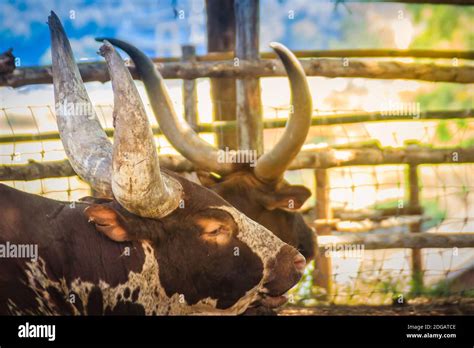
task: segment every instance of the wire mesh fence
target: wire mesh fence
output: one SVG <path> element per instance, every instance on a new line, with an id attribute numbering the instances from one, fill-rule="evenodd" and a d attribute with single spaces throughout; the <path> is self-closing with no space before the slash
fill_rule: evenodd
<path id="1" fill-rule="evenodd" d="M 326 304 L 349 305 L 403 305 L 420 298 L 430 299 L 449 298 L 473 298 L 472 267 L 472 250 L 449 249 L 423 249 L 423 259 L 425 263 L 422 273 L 425 284 L 421 287 L 413 284 L 412 276 L 411 259 L 412 255 L 409 249 L 361 250 L 339 251 L 331 252 L 332 270 L 331 276 L 333 285 L 329 294 L 325 289 L 313 285 L 311 276 L 315 267 L 313 263 L 309 267 L 302 282 L 293 290 L 291 300 L 294 304 L 308 306 Z"/>

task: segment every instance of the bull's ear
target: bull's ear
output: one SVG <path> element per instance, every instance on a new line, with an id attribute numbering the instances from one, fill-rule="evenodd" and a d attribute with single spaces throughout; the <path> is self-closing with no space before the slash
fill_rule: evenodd
<path id="1" fill-rule="evenodd" d="M 120 242 L 128 241 L 131 239 L 127 230 L 125 221 L 121 214 L 114 209 L 110 207 L 104 205 L 98 204 L 93 204 L 84 209 L 84 214 L 88 217 L 89 222 L 94 223 L 96 230 L 104 234 L 109 238 L 115 241 Z"/>
<path id="2" fill-rule="evenodd" d="M 265 192 L 257 196 L 258 201 L 268 210 L 280 209 L 291 210 L 296 210 L 300 208 L 304 203 L 311 195 L 311 191 L 305 187 L 301 185 L 286 185 L 280 189 L 275 192 Z"/>

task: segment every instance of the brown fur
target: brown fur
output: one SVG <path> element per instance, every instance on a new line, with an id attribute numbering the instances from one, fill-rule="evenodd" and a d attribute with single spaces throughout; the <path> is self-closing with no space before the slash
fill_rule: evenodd
<path id="1" fill-rule="evenodd" d="M 241 313 L 255 300 L 261 288 L 271 284 L 271 294 L 279 295 L 295 284 L 301 275 L 293 266 L 293 260 L 298 253 L 277 239 L 268 231 L 238 212 L 218 195 L 173 173 L 167 172 L 181 183 L 184 193 L 184 207 L 159 220 L 143 218 L 127 212 L 115 201 L 90 199 L 87 203 L 77 202 L 72 205 L 21 192 L 0 184 L 0 242 L 38 244 L 40 260 L 36 263 L 21 259 L 0 259 L 0 314 L 151 314 L 208 313 L 216 311 L 231 314 Z M 216 243 L 210 238 L 202 238 L 204 227 L 201 221 L 216 221 L 228 227 L 222 230 L 232 234 L 226 243 Z M 120 228 L 124 236 L 120 243 L 111 240 L 107 229 L 108 225 Z M 105 213 L 106 219 L 90 221 L 90 209 Z M 72 293 L 77 300 L 73 303 L 67 300 Z M 130 256 L 123 255 L 126 248 L 130 250 Z"/>

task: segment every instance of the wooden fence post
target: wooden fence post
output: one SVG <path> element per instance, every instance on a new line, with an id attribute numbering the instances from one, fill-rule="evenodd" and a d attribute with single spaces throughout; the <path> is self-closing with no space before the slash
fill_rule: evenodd
<path id="1" fill-rule="evenodd" d="M 318 220 L 329 220 L 332 219 L 332 211 L 330 205 L 330 184 L 328 172 L 328 169 L 315 169 L 316 195 L 316 215 Z M 330 257 L 326 257 L 325 252 L 318 249 L 315 259 L 315 266 L 313 274 L 313 284 L 325 289 L 326 290 L 327 298 L 332 294 L 332 266 Z M 331 235 L 331 227 L 329 223 L 322 222 L 321 224 L 317 224 L 316 231 L 318 236 Z"/>
<path id="2" fill-rule="evenodd" d="M 259 79 L 254 77 L 246 77 L 237 80 L 237 109 L 238 131 L 238 142 L 240 150 L 255 150 L 258 156 L 263 153 L 263 128 L 261 98 Z M 236 57 L 233 63 L 238 64 L 242 60 L 259 61 L 259 0 L 235 0 L 236 32 Z"/>
<path id="3" fill-rule="evenodd" d="M 198 124 L 198 116 L 197 93 L 197 85 L 196 80 L 183 80 L 183 101 L 184 107 L 185 119 L 192 128 L 197 132 Z M 182 45 L 182 62 L 195 62 L 195 47 L 191 45 Z"/>
<path id="4" fill-rule="evenodd" d="M 419 294 L 423 287 L 423 265 L 422 254 L 421 249 L 412 249 L 412 258 L 411 262 L 412 270 L 412 287 L 411 291 L 415 294 Z M 409 164 L 408 168 L 409 200 L 409 206 L 412 208 L 420 208 L 419 188 L 418 167 L 416 164 Z M 421 222 L 417 222 L 410 225 L 410 233 L 421 233 Z"/>
<path id="5" fill-rule="evenodd" d="M 207 22 L 207 50 L 210 55 L 215 52 L 233 52 L 235 48 L 235 27 L 234 0 L 206 0 Z M 236 83 L 234 78 L 210 78 L 211 90 L 211 94 L 213 109 L 213 121 L 232 121 L 236 120 Z M 237 140 L 237 129 L 231 129 L 215 133 L 218 148 L 228 147 L 231 149 L 237 149 L 238 145 Z"/>

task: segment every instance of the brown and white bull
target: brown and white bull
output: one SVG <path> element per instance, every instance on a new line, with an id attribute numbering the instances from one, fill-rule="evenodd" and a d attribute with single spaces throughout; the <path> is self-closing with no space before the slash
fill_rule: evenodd
<path id="1" fill-rule="evenodd" d="M 172 172 L 161 169 L 152 133 L 139 95 L 127 68 L 110 43 L 106 42 L 99 50 L 107 63 L 114 93 L 114 141 L 112 145 L 98 122 L 72 54 L 71 48 L 58 17 L 52 12 L 48 22 L 51 31 L 54 89 L 58 127 L 66 153 L 75 171 L 97 191 L 107 198 L 99 199 L 90 198 L 81 202 L 62 202 L 32 195 L 0 184 L 0 246 L 8 249 L 29 245 L 38 247 L 37 259 L 33 260 L 24 255 L 3 253 L 0 259 L 0 314 L 92 315 L 115 314 L 238 314 L 257 304 L 273 306 L 282 304 L 282 295 L 300 279 L 305 263 L 304 257 L 294 248 L 284 243 L 268 230 L 243 214 L 217 194 Z"/>
<path id="2" fill-rule="evenodd" d="M 312 194 L 306 187 L 299 185 L 291 185 L 282 178 L 286 169 L 299 152 L 305 140 L 311 124 L 312 108 L 312 100 L 304 71 L 298 60 L 289 49 L 278 43 L 271 44 L 284 66 L 289 78 L 292 98 L 292 110 L 283 135 L 273 149 L 260 157 L 256 163 L 234 163 L 222 161 L 224 157 L 221 152 L 200 138 L 187 123 L 178 119 L 162 77 L 151 60 L 141 51 L 132 45 L 121 40 L 108 38 L 99 38 L 98 41 L 107 40 L 127 53 L 133 61 L 140 77 L 143 81 L 155 116 L 164 134 L 173 146 L 199 169 L 200 182 L 217 193 L 246 215 L 264 226 L 285 242 L 297 248 L 308 260 L 314 257 L 315 243 L 315 234 L 297 211 Z M 217 177 L 211 173 L 219 173 Z"/>

